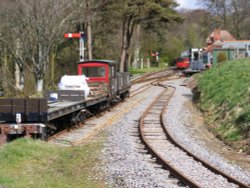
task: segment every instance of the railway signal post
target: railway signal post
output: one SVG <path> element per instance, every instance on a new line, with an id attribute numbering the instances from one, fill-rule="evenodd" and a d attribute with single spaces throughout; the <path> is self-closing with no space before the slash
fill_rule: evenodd
<path id="1" fill-rule="evenodd" d="M 84 32 L 80 32 L 78 33 L 68 33 L 64 34 L 64 38 L 79 38 L 79 50 L 80 62 L 83 62 L 85 58 L 84 53 L 85 55 L 85 49 L 84 45 L 85 47 L 84 40 L 85 34 Z"/>

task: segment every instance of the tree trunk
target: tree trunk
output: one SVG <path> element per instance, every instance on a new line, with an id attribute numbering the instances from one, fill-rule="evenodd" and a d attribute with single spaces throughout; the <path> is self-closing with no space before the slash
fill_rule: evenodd
<path id="1" fill-rule="evenodd" d="M 128 63 L 127 66 L 128 64 L 127 69 L 128 71 L 131 66 L 132 62 L 131 63 L 132 58 L 132 54 L 129 54 L 128 59 Z"/>
<path id="2" fill-rule="evenodd" d="M 6 78 L 8 77 L 7 75 L 8 63 L 8 59 L 6 50 L 4 50 L 3 60 L 2 69 L 1 82 L 2 80 L 2 86 L 4 90 L 4 94 L 7 94 L 7 96 L 10 92 L 8 82 L 10 81 Z"/>
<path id="3" fill-rule="evenodd" d="M 15 63 L 15 84 L 16 88 L 19 88 L 20 84 L 20 71 L 19 67 L 17 63 Z"/>
<path id="4" fill-rule="evenodd" d="M 128 18 L 123 22 L 122 33 L 122 41 L 121 50 L 120 61 L 119 70 L 120 72 L 124 72 L 125 71 L 125 67 L 128 67 L 124 64 L 127 64 L 128 58 L 128 50 L 130 46 L 130 43 L 133 32 L 134 25 L 133 18 Z"/>
<path id="5" fill-rule="evenodd" d="M 140 43 L 140 33 L 141 29 L 139 23 L 136 28 L 135 44 L 134 57 L 133 64 L 133 68 L 138 68 L 138 63 L 140 60 L 140 46 L 141 48 Z"/>
<path id="6" fill-rule="evenodd" d="M 55 86 L 55 68 L 56 60 L 57 46 L 54 46 L 51 51 L 50 60 L 51 64 L 50 68 L 51 66 L 50 74 L 51 72 L 51 79 L 50 77 L 51 81 L 51 87 L 54 88 Z"/>
<path id="7" fill-rule="evenodd" d="M 142 70 L 144 67 L 144 60 L 145 59 L 141 58 L 140 67 Z"/>
<path id="8" fill-rule="evenodd" d="M 44 79 L 38 79 L 36 82 L 36 91 L 38 92 L 42 92 L 43 90 Z"/>
<path id="9" fill-rule="evenodd" d="M 90 60 L 94 59 L 92 57 L 92 26 L 91 22 L 93 18 L 93 17 L 92 13 L 93 14 L 90 0 L 87 0 L 85 5 L 86 11 L 85 11 L 86 13 L 85 18 L 86 16 L 86 21 L 87 37 L 87 47 L 88 59 Z"/>
<path id="10" fill-rule="evenodd" d="M 119 72 L 124 72 L 124 67 L 126 59 L 126 54 L 127 52 L 125 48 L 122 48 L 122 50 L 120 58 L 121 58 L 120 61 Z"/>
<path id="11" fill-rule="evenodd" d="M 44 82 L 44 75 L 47 71 L 47 67 L 49 60 L 49 48 L 48 50 L 47 46 L 43 45 L 40 43 L 39 45 L 38 43 L 37 52 L 38 56 L 35 58 L 33 58 L 33 61 L 36 61 L 32 64 L 36 65 L 34 73 L 35 78 L 36 82 L 36 90 L 37 92 L 41 92 L 43 90 Z"/>
<path id="12" fill-rule="evenodd" d="M 147 58 L 147 68 L 150 68 L 150 60 L 151 59 Z"/>
<path id="13" fill-rule="evenodd" d="M 24 88 L 24 75 L 22 67 L 22 63 L 23 63 L 20 57 L 21 55 L 21 46 L 20 41 L 18 38 L 16 41 L 16 52 L 15 57 L 16 55 L 15 68 L 15 86 L 18 90 L 22 91 Z"/>
<path id="14" fill-rule="evenodd" d="M 22 91 L 24 88 L 24 75 L 22 70 L 21 72 L 21 69 L 17 63 L 15 63 L 15 86 L 18 90 Z"/>

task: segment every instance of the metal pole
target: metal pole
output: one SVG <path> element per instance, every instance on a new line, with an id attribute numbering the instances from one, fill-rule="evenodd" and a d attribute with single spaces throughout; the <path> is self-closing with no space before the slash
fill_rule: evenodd
<path id="1" fill-rule="evenodd" d="M 79 50 L 80 52 L 80 62 L 84 61 L 84 49 L 85 51 L 84 44 L 84 32 L 80 32 L 80 36 L 79 40 L 80 46 Z"/>

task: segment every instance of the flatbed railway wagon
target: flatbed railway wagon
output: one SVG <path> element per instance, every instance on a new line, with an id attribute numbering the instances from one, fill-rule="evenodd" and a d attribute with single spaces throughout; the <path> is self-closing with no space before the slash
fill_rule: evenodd
<path id="1" fill-rule="evenodd" d="M 117 62 L 105 60 L 93 60 L 91 61 L 85 61 L 78 63 L 78 75 L 84 75 L 88 78 L 87 81 L 90 88 L 90 93 L 86 98 L 84 91 L 80 90 L 73 90 L 69 89 L 65 90 L 58 90 L 46 91 L 43 98 L 6 98 L 0 99 L 0 143 L 2 143 L 17 137 L 26 136 L 37 138 L 45 139 L 52 133 L 69 127 L 70 124 L 83 121 L 89 113 L 93 113 L 102 110 L 119 101 L 129 96 L 130 82 L 130 76 L 128 72 L 118 73 L 118 66 Z"/>

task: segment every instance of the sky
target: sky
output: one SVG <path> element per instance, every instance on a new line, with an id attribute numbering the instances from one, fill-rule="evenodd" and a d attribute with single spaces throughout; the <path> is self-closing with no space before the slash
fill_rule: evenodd
<path id="1" fill-rule="evenodd" d="M 195 9 L 200 7 L 201 6 L 197 5 L 198 0 L 176 0 L 178 4 L 179 4 L 181 5 L 177 8 L 179 9 L 183 9 L 181 8 L 188 9 Z"/>

